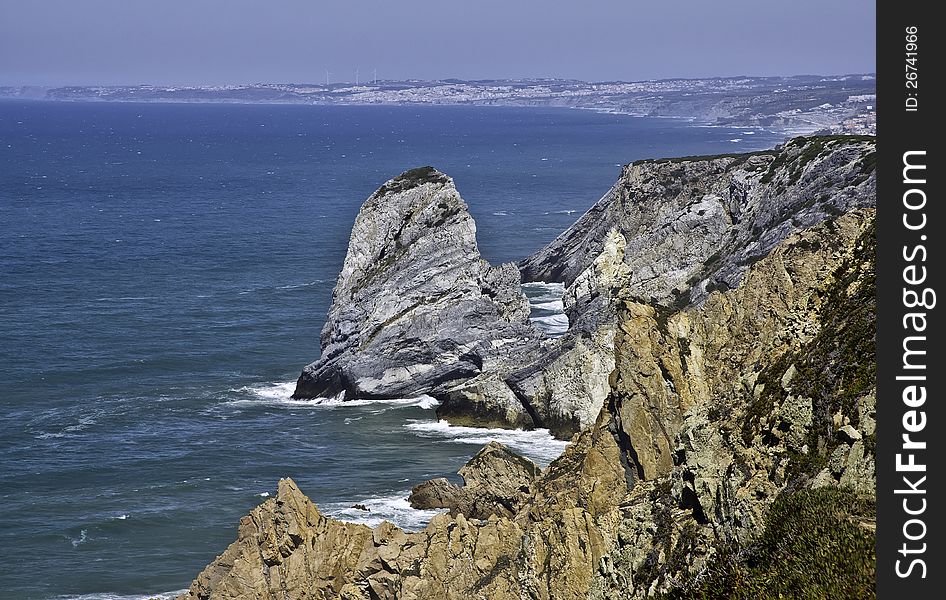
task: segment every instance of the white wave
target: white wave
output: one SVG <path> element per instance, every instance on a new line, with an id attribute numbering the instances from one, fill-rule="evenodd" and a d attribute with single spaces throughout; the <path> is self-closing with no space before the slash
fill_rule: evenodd
<path id="1" fill-rule="evenodd" d="M 541 302 L 547 302 L 561 299 L 564 293 L 564 283 L 529 282 L 521 285 L 522 291 L 529 299 L 530 303 Z"/>
<path id="2" fill-rule="evenodd" d="M 569 327 L 569 323 L 567 315 L 563 314 L 554 314 L 546 316 L 530 317 L 530 322 L 540 329 L 549 334 L 561 334 L 567 331 Z"/>
<path id="3" fill-rule="evenodd" d="M 495 216 L 507 216 L 510 214 L 506 211 L 496 211 L 492 213 Z"/>
<path id="4" fill-rule="evenodd" d="M 78 423 L 66 427 L 61 431 L 66 432 L 72 432 L 81 431 L 92 425 L 96 424 L 98 422 L 92 417 L 87 416 L 79 418 Z"/>
<path id="5" fill-rule="evenodd" d="M 756 132 L 754 131 L 742 131 L 741 134 L 744 135 L 755 135 Z"/>
<path id="6" fill-rule="evenodd" d="M 94 300 L 97 302 L 124 301 L 133 301 L 146 300 L 157 299 L 153 296 L 123 296 L 121 297 L 101 297 Z M 115 241 L 121 241 L 120 239 Z"/>
<path id="7" fill-rule="evenodd" d="M 342 521 L 364 524 L 374 528 L 384 521 L 388 521 L 408 531 L 416 531 L 424 528 L 430 520 L 436 515 L 447 511 L 443 509 L 433 510 L 421 510 L 412 508 L 407 499 L 410 494 L 409 490 L 382 496 L 369 498 L 355 502 L 340 502 L 319 504 L 323 513 Z M 360 504 L 369 510 L 353 507 Z"/>
<path id="8" fill-rule="evenodd" d="M 564 310 L 564 305 L 563 300 L 559 299 L 545 302 L 540 302 L 530 303 L 530 308 L 534 310 L 539 310 L 556 311 L 560 312 Z"/>
<path id="9" fill-rule="evenodd" d="M 531 290 L 547 290 L 555 289 L 562 293 L 564 289 L 564 284 L 559 282 L 550 282 L 537 281 L 533 282 L 527 282 L 522 284 L 523 288 Z"/>
<path id="10" fill-rule="evenodd" d="M 513 449 L 517 452 L 544 466 L 561 455 L 569 442 L 555 439 L 547 429 L 523 430 L 494 429 L 474 427 L 452 426 L 445 420 L 439 421 L 410 421 L 404 426 L 420 437 L 428 438 L 438 438 L 450 443 L 468 444 L 482 446 L 492 441 L 497 441 Z"/>
<path id="11" fill-rule="evenodd" d="M 229 391 L 252 396 L 253 400 L 238 400 L 231 404 L 237 404 L 250 402 L 295 408 L 333 408 L 378 405 L 384 405 L 396 407 L 418 407 L 424 409 L 431 409 L 438 405 L 439 401 L 428 395 L 421 395 L 416 397 L 387 399 L 365 399 L 343 400 L 334 398 L 295 399 L 291 397 L 295 389 L 296 382 L 275 382 L 241 387 Z"/>
<path id="12" fill-rule="evenodd" d="M 246 392 L 251 394 L 262 400 L 289 400 L 295 390 L 296 382 L 280 382 L 276 383 L 270 383 L 251 386 L 246 386 L 237 390 L 239 392 Z"/>
<path id="13" fill-rule="evenodd" d="M 522 284 L 522 289 L 529 301 L 531 311 L 530 322 L 549 336 L 556 337 L 563 335 L 569 329 L 569 322 L 564 310 L 563 296 L 564 292 L 564 284 L 557 283 L 533 282 Z M 537 310 L 552 314 L 534 314 Z"/>
<path id="14" fill-rule="evenodd" d="M 529 320 L 535 323 L 552 327 L 561 326 L 568 327 L 568 319 L 566 315 L 562 314 L 554 314 L 554 315 L 531 317 Z"/>
<path id="15" fill-rule="evenodd" d="M 57 596 L 55 600 L 149 600 L 153 599 L 160 600 L 170 600 L 186 592 L 187 588 L 175 591 L 144 594 L 133 594 L 101 593 L 78 595 L 68 596 L 70 595 Z"/>
<path id="16" fill-rule="evenodd" d="M 84 529 L 80 531 L 79 537 L 75 538 L 70 538 L 72 546 L 75 548 L 84 543 L 88 540 L 88 531 Z"/>
<path id="17" fill-rule="evenodd" d="M 737 143 L 742 141 L 742 138 L 734 138 L 727 140 L 730 142 Z"/>
<path id="18" fill-rule="evenodd" d="M 329 407 L 363 406 L 378 405 L 385 405 L 399 407 L 418 407 L 424 409 L 429 409 L 434 408 L 439 405 L 439 401 L 428 395 L 422 395 L 417 397 L 405 398 L 381 399 L 356 399 L 352 400 L 328 399 L 319 399 L 320 406 Z"/>

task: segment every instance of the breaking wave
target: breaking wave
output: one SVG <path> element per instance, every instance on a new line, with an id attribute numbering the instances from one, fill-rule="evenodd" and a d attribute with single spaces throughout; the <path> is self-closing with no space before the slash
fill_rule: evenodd
<path id="1" fill-rule="evenodd" d="M 446 442 L 482 446 L 492 441 L 497 441 L 511 448 L 520 454 L 529 458 L 544 467 L 562 454 L 568 442 L 554 438 L 547 429 L 524 430 L 495 429 L 475 427 L 453 426 L 446 421 L 414 421 L 407 422 L 405 427 L 420 437 L 431 439 L 440 439 Z"/>

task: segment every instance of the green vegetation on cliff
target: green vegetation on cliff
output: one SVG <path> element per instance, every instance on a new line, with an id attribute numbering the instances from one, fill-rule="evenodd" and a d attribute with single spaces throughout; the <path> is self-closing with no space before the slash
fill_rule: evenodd
<path id="1" fill-rule="evenodd" d="M 757 382 L 764 385 L 761 393 L 750 405 L 742 426 L 743 440 L 748 444 L 756 433 L 763 433 L 763 442 L 773 437 L 760 429 L 764 420 L 771 427 L 781 426 L 769 419 L 775 407 L 783 402 L 790 392 L 780 383 L 787 370 L 794 365 L 795 373 L 789 390 L 793 395 L 813 398 L 814 421 L 807 438 L 808 453 L 790 452 L 787 474 L 790 480 L 801 477 L 812 478 L 824 467 L 833 450 L 841 443 L 833 417 L 837 414 L 845 415 L 856 428 L 859 424 L 859 399 L 875 385 L 876 371 L 875 343 L 876 329 L 876 223 L 872 224 L 857 240 L 852 256 L 843 262 L 833 275 L 831 283 L 822 295 L 819 315 L 820 331 L 812 340 L 794 352 L 786 353 L 760 373 Z M 873 433 L 868 433 L 868 449 L 873 453 Z"/>
<path id="2" fill-rule="evenodd" d="M 829 487 L 783 494 L 774 502 L 767 516 L 765 529 L 754 544 L 738 549 L 730 547 L 720 552 L 715 560 L 693 586 L 661 596 L 662 600 L 692 599 L 699 600 L 826 599 L 874 599 L 875 562 L 874 540 L 875 502 L 846 489 Z"/>

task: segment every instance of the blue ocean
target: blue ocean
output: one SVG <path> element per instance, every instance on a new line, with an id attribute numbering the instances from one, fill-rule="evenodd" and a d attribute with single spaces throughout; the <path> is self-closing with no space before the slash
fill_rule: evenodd
<path id="1" fill-rule="evenodd" d="M 279 477 L 292 476 L 327 515 L 374 524 L 385 518 L 409 529 L 420 528 L 434 513 L 410 509 L 405 499 L 412 486 L 432 477 L 452 475 L 483 443 L 497 438 L 545 465 L 565 447 L 545 432 L 511 432 L 451 427 L 437 421 L 431 398 L 319 405 L 288 399 L 302 366 L 318 357 L 318 336 L 359 206 L 384 181 L 413 166 L 432 165 L 452 176 L 476 220 L 481 253 L 493 263 L 521 259 L 549 242 L 610 188 L 623 164 L 639 158 L 734 152 L 772 147 L 784 138 L 779 132 L 701 126 L 683 121 L 544 108 L 119 104 L 0 101 L 0 576 L 0 599 L 144 598 L 182 589 L 235 538 L 239 518 L 273 492 Z"/>

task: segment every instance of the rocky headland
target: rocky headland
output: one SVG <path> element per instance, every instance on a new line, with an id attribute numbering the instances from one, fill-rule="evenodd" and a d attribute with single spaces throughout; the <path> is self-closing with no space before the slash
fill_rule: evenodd
<path id="1" fill-rule="evenodd" d="M 361 208 L 322 338 L 322 357 L 303 371 L 296 397 L 397 397 L 427 393 L 441 400 L 438 414 L 454 423 L 547 428 L 571 441 L 564 454 L 543 470 L 497 443 L 486 446 L 460 471 L 463 487 L 444 479 L 418 483 L 411 496 L 413 505 L 449 509 L 413 534 L 386 523 L 374 529 L 325 517 L 288 478 L 279 483 L 278 493 L 242 519 L 236 541 L 199 575 L 183 598 L 461 599 L 871 597 L 873 593 L 875 376 L 874 225 L 875 186 L 873 137 L 799 137 L 771 151 L 742 155 L 639 161 L 626 166 L 612 190 L 548 247 L 516 265 L 491 266 L 479 257 L 472 220 L 449 177 L 430 168 L 410 171 L 386 183 Z M 530 325 L 521 281 L 564 282 L 569 331 L 560 338 L 549 338 Z"/>

